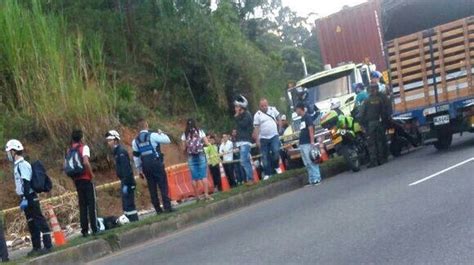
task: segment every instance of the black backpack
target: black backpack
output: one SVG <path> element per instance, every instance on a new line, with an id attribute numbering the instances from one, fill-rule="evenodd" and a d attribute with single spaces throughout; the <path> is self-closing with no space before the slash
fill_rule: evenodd
<path id="1" fill-rule="evenodd" d="M 30 180 L 32 190 L 37 193 L 49 192 L 51 191 L 53 186 L 50 178 L 47 174 L 47 172 L 44 166 L 41 161 L 37 160 L 31 165 L 32 171 L 31 182 Z M 21 172 L 19 168 L 18 167 L 18 172 L 21 177 Z"/>
<path id="2" fill-rule="evenodd" d="M 80 176 L 84 174 L 85 170 L 83 162 L 83 159 L 79 151 L 80 146 L 75 148 L 71 148 L 67 153 L 65 159 L 65 165 L 64 170 L 67 176 L 68 176 L 74 179 L 75 178 Z"/>

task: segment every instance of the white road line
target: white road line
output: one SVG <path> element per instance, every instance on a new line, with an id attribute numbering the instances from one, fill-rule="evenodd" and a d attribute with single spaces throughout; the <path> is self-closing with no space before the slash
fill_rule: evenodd
<path id="1" fill-rule="evenodd" d="M 440 171 L 425 178 L 419 180 L 410 184 L 409 185 L 409 186 L 413 186 L 428 180 L 444 173 L 448 171 L 463 165 L 470 162 L 474 161 L 474 157 L 473 157 L 466 160 L 452 166 Z"/>

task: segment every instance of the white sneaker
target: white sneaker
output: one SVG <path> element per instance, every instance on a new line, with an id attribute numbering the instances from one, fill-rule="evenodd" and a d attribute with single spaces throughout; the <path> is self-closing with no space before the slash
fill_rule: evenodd
<path id="1" fill-rule="evenodd" d="M 280 168 L 276 168 L 275 170 L 277 174 L 282 174 L 283 173 L 281 169 Z"/>
<path id="2" fill-rule="evenodd" d="M 267 176 L 265 176 L 264 175 L 263 180 L 268 180 L 270 178 L 267 174 Z"/>

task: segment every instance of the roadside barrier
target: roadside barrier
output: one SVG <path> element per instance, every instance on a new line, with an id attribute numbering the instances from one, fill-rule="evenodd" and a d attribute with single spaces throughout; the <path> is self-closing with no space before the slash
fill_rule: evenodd
<path id="1" fill-rule="evenodd" d="M 222 191 L 226 192 L 229 191 L 230 191 L 230 186 L 223 166 L 222 163 L 219 165 L 220 169 L 221 179 Z"/>
<path id="2" fill-rule="evenodd" d="M 53 206 L 49 204 L 45 206 L 46 214 L 47 217 L 51 226 L 51 228 L 53 235 L 54 241 L 56 246 L 61 246 L 67 243 L 66 238 L 60 226 L 56 216 L 54 212 L 54 210 Z"/>
<path id="3" fill-rule="evenodd" d="M 192 184 L 192 180 L 191 173 L 187 164 L 185 163 L 180 164 L 168 167 L 166 169 L 168 184 L 169 196 L 172 201 L 181 201 L 189 198 L 194 196 L 194 190 Z M 209 183 L 209 191 L 211 194 L 214 190 L 214 186 L 211 175 L 207 171 L 207 179 Z M 204 194 L 204 187 L 198 187 L 199 194 Z"/>

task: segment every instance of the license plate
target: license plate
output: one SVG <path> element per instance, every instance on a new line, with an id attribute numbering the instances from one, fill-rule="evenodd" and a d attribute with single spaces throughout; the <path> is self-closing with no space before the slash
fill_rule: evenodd
<path id="1" fill-rule="evenodd" d="M 447 124 L 451 123 L 450 122 L 450 116 L 448 115 L 441 115 L 443 116 L 438 116 L 433 118 L 434 125 L 437 126 Z"/>
<path id="2" fill-rule="evenodd" d="M 342 136 L 337 136 L 339 137 L 333 138 L 333 144 L 335 145 L 341 143 L 343 139 L 342 140 Z"/>
<path id="3" fill-rule="evenodd" d="M 395 129 L 391 128 L 388 130 L 389 135 L 390 134 L 394 134 L 395 133 Z"/>

